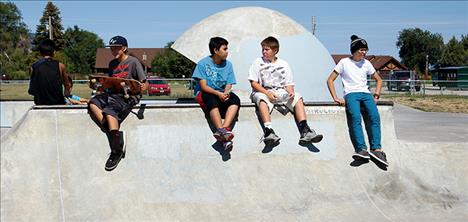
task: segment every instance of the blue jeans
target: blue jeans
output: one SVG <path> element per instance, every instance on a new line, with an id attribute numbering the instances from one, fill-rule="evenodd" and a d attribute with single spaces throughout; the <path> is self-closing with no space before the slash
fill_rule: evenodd
<path id="1" fill-rule="evenodd" d="M 363 150 L 367 150 L 361 123 L 361 113 L 364 120 L 370 146 L 371 150 L 377 149 L 381 149 L 381 140 L 380 117 L 375 103 L 373 97 L 370 93 L 358 92 L 354 93 L 349 93 L 344 97 L 346 106 L 346 115 L 350 138 L 356 152 Z"/>

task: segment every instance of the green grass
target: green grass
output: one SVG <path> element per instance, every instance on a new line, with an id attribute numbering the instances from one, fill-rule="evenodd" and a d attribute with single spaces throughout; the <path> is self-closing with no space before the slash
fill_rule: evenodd
<path id="1" fill-rule="evenodd" d="M 33 97 L 27 93 L 29 83 L 2 83 L 0 86 L 0 101 L 16 101 L 33 100 Z M 171 94 L 168 96 L 148 96 L 146 92 L 143 95 L 143 99 L 166 99 L 189 98 L 193 98 L 193 91 L 186 88 L 185 85 L 177 81 L 168 81 L 171 88 Z M 92 90 L 88 86 L 86 83 L 75 83 L 72 90 L 72 94 L 79 96 L 83 98 L 90 98 Z"/>

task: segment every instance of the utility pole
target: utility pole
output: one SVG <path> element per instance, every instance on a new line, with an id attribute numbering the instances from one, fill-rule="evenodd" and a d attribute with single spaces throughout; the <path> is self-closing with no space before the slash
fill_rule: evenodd
<path id="1" fill-rule="evenodd" d="M 143 62 L 144 60 L 145 65 L 144 69 L 145 68 L 144 72 L 145 70 L 145 74 L 147 74 L 147 64 L 146 66 L 147 62 L 146 64 L 147 57 L 146 53 L 144 50 L 142 57 Z"/>
<path id="2" fill-rule="evenodd" d="M 316 21 L 315 16 L 312 16 L 312 34 L 315 35 L 316 23 Z"/>
<path id="3" fill-rule="evenodd" d="M 426 53 L 426 64 L 425 75 L 425 79 L 428 80 L 428 57 L 429 57 Z"/>
<path id="4" fill-rule="evenodd" d="M 49 16 L 49 24 L 48 22 L 49 30 L 49 39 L 52 40 L 53 40 L 53 36 L 52 32 L 53 34 L 52 19 L 50 15 Z"/>

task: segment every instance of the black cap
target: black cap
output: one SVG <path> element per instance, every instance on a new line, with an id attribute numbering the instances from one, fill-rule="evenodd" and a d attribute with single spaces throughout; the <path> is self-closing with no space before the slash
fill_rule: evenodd
<path id="1" fill-rule="evenodd" d="M 120 36 L 116 36 L 112 37 L 109 41 L 109 45 L 105 46 L 107 47 L 116 46 L 124 46 L 128 47 L 128 45 L 127 41 L 124 37 Z"/>
<path id="2" fill-rule="evenodd" d="M 364 39 L 357 37 L 359 36 L 353 35 L 351 37 L 351 41 L 350 50 L 352 55 L 353 53 L 361 48 L 365 48 L 368 49 L 368 47 L 367 43 Z"/>

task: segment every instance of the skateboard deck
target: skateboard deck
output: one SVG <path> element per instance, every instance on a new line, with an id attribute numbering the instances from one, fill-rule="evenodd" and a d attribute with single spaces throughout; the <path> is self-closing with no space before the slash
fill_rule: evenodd
<path id="1" fill-rule="evenodd" d="M 104 93 L 102 92 L 122 94 L 127 100 L 131 95 L 137 95 L 141 94 L 140 82 L 136 80 L 130 79 L 119 78 L 106 76 L 96 75 L 89 75 L 89 88 L 96 90 L 97 93 Z"/>

